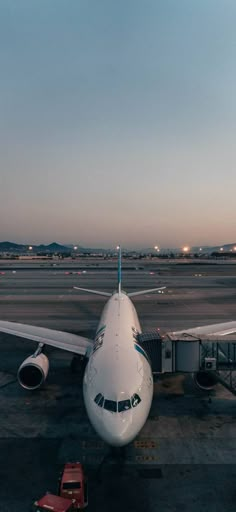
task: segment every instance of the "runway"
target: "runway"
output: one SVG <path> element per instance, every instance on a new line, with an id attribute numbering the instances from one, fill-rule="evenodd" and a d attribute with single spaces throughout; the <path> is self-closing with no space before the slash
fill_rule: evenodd
<path id="1" fill-rule="evenodd" d="M 137 439 L 127 448 L 125 462 L 121 465 L 109 460 L 101 466 L 102 460 L 107 454 L 107 448 L 96 435 L 88 421 L 84 407 L 79 377 L 70 373 L 71 355 L 52 349 L 48 349 L 50 364 L 49 376 L 43 388 L 37 392 L 29 393 L 20 388 L 16 380 L 17 369 L 23 360 L 34 351 L 35 344 L 2 334 L 0 338 L 0 405 L 2 413 L 0 426 L 1 476 L 6 485 L 0 487 L 0 511 L 16 510 L 26 512 L 33 500 L 48 490 L 55 490 L 60 467 L 64 461 L 72 459 L 82 460 L 89 471 L 90 494 L 89 511 L 155 511 L 228 512 L 235 510 L 236 444 L 236 399 L 220 385 L 209 395 L 195 389 L 190 375 L 162 377 L 155 384 L 155 394 L 149 419 Z M 107 262 L 99 262 L 99 267 L 72 264 L 54 269 L 49 266 L 28 268 L 17 265 L 5 268 L 0 276 L 0 316 L 2 320 L 22 322 L 93 336 L 105 301 L 103 297 L 97 297 L 73 290 L 73 285 L 110 291 L 116 287 L 116 275 L 114 262 L 107 269 Z M 158 326 L 163 332 L 236 319 L 236 265 L 178 265 L 142 263 L 129 263 L 123 267 L 123 288 L 128 291 L 159 286 L 168 286 L 164 294 L 149 294 L 133 299 L 144 331 Z"/>

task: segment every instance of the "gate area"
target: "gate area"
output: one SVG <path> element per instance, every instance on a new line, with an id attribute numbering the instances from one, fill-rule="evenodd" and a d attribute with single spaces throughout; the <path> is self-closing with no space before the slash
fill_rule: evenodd
<path id="1" fill-rule="evenodd" d="M 202 371 L 213 372 L 219 381 L 228 389 L 236 395 L 236 335 L 215 336 L 204 336 L 196 337 L 187 333 L 177 337 L 174 333 L 168 333 L 162 336 L 160 335 L 159 331 L 152 331 L 143 333 L 138 336 L 138 342 L 144 349 L 148 355 L 152 366 L 153 374 L 164 373 L 191 372 L 197 372 Z"/>

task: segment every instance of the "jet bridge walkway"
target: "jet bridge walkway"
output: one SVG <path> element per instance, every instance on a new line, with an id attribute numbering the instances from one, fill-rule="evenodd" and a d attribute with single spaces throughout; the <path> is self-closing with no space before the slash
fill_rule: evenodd
<path id="1" fill-rule="evenodd" d="M 144 332 L 138 336 L 138 341 L 147 353 L 151 361 L 153 373 L 155 375 L 163 373 L 191 372 L 192 373 L 201 371 L 214 372 L 217 379 L 221 383 L 234 394 L 236 395 L 236 335 L 214 336 L 210 335 L 206 336 L 202 335 L 198 337 L 188 333 L 176 336 L 174 333 L 168 333 L 161 335 L 159 331 Z"/>

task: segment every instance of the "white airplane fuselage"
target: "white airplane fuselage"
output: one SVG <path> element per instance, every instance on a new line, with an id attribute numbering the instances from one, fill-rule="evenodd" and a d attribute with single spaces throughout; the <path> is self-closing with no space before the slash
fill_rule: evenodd
<path id="1" fill-rule="evenodd" d="M 90 420 L 95 430 L 102 439 L 112 446 L 124 446 L 133 440 L 142 428 L 146 421 L 150 410 L 153 396 L 153 380 L 151 367 L 146 353 L 138 343 L 136 338 L 141 329 L 137 314 L 134 306 L 127 294 L 121 291 L 120 293 L 114 293 L 105 305 L 97 330 L 93 349 L 86 367 L 83 382 L 83 392 L 86 409 Z"/>

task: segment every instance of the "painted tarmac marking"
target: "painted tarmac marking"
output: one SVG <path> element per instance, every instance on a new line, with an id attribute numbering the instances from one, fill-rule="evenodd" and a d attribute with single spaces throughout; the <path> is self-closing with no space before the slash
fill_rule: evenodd
<path id="1" fill-rule="evenodd" d="M 151 440 L 137 440 L 135 441 L 134 442 L 134 446 L 135 448 L 146 449 L 151 448 L 155 448 L 157 447 L 157 443 L 155 441 Z"/>

